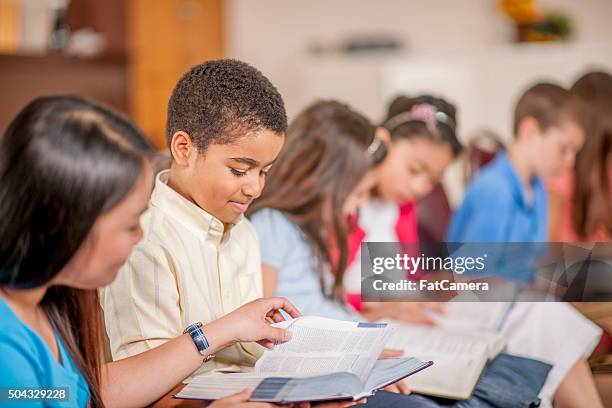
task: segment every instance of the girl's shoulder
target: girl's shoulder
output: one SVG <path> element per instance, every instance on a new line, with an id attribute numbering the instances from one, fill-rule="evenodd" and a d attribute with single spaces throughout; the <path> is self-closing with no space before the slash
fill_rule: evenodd
<path id="1" fill-rule="evenodd" d="M 28 329 L 12 310 L 8 304 L 0 297 L 0 356 L 0 372 L 6 375 L 10 372 L 14 376 L 29 378 L 37 377 L 41 369 L 39 361 L 40 349 L 36 336 L 31 329 Z"/>
<path id="2" fill-rule="evenodd" d="M 7 338 L 15 337 L 19 338 L 27 336 L 28 332 L 26 327 L 9 305 L 1 296 L 0 298 L 0 340 Z"/>
<path id="3" fill-rule="evenodd" d="M 289 219 L 282 211 L 270 208 L 264 208 L 256 212 L 249 217 L 252 224 L 254 226 L 260 241 L 271 240 L 281 240 L 285 242 L 290 242 L 295 240 L 299 240 L 303 239 L 301 230 L 297 224 Z"/>
<path id="4" fill-rule="evenodd" d="M 252 214 L 249 218 L 252 224 L 258 229 L 265 226 L 276 229 L 280 231 L 289 230 L 299 230 L 299 227 L 285 215 L 282 211 L 271 208 L 264 208 Z"/>

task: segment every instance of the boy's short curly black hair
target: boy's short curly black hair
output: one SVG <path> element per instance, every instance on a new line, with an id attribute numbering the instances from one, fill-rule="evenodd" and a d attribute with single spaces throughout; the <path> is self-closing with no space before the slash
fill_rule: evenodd
<path id="1" fill-rule="evenodd" d="M 231 58 L 207 61 L 190 69 L 177 83 L 169 100 L 166 130 L 167 143 L 169 147 L 174 134 L 179 131 L 185 131 L 191 138 L 199 152 L 203 153 L 210 144 L 227 144 L 250 132 L 267 129 L 279 134 L 284 134 L 287 129 L 287 117 L 282 97 L 276 88 L 259 70 L 243 62 Z"/>

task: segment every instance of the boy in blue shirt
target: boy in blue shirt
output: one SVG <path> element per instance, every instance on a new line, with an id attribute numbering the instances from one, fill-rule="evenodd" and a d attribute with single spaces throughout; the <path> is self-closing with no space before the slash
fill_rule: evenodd
<path id="1" fill-rule="evenodd" d="M 540 83 L 528 89 L 520 98 L 514 111 L 514 139 L 509 145 L 506 152 L 499 153 L 496 159 L 475 176 L 467 189 L 463 202 L 453 216 L 447 235 L 447 242 L 483 243 L 490 242 L 546 242 L 548 237 L 548 202 L 544 181 L 572 167 L 577 153 L 584 143 L 585 136 L 574 111 L 570 92 L 554 84 Z M 553 367 L 540 394 L 545 400 L 554 398 L 562 406 L 602 406 L 586 359 L 596 345 L 600 335 L 600 330 L 565 303 L 533 303 L 519 302 L 512 309 L 512 321 L 523 320 L 522 325 L 517 326 L 507 321 L 503 331 L 508 337 L 507 352 L 553 362 Z M 510 260 L 506 257 L 500 261 L 498 275 L 505 275 L 504 270 Z M 564 338 L 565 342 L 555 346 L 554 336 Z M 520 258 L 525 259 L 530 255 L 522 253 Z"/>
<path id="2" fill-rule="evenodd" d="M 514 139 L 505 152 L 498 154 L 495 160 L 476 175 L 468 187 L 463 202 L 454 214 L 447 235 L 447 242 L 547 242 L 548 220 L 548 202 L 544 184 L 546 179 L 572 167 L 577 153 L 584 142 L 584 133 L 572 108 L 570 92 L 554 84 L 540 83 L 528 89 L 517 102 L 514 115 Z"/>

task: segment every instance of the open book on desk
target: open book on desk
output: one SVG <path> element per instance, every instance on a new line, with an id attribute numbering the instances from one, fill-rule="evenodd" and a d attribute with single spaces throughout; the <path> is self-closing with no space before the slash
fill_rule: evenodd
<path id="1" fill-rule="evenodd" d="M 334 400 L 357 400 L 371 395 L 377 390 L 429 367 L 433 362 L 424 362 L 414 358 L 405 358 L 377 360 L 396 325 L 384 323 L 359 323 L 307 316 L 280 323 L 274 325 L 286 328 L 292 332 L 292 339 L 288 342 L 274 346 L 272 350 L 266 350 L 250 373 L 217 374 L 195 377 L 175 398 L 212 400 L 221 398 L 248 388 L 253 388 L 250 400 L 281 403 Z"/>
<path id="2" fill-rule="evenodd" d="M 506 302 L 472 302 L 458 301 L 445 303 L 445 313 L 440 314 L 435 313 L 430 316 L 440 328 L 450 329 L 467 332 L 497 332 L 507 316 L 512 307 L 512 303 Z"/>
<path id="3" fill-rule="evenodd" d="M 388 348 L 404 350 L 405 354 L 422 359 L 435 361 L 435 365 L 418 376 L 406 379 L 405 383 L 412 391 L 423 394 L 461 400 L 470 398 L 487 363 L 503 351 L 506 345 L 504 336 L 496 330 L 507 312 L 508 304 L 500 303 L 446 303 L 446 313 L 433 318 L 437 325 L 433 326 L 402 324 L 397 327 L 386 346 Z"/>

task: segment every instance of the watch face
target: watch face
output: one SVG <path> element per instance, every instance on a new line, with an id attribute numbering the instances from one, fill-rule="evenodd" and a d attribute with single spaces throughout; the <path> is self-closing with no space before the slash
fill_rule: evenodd
<path id="1" fill-rule="evenodd" d="M 188 333 L 192 339 L 200 354 L 205 357 L 204 362 L 209 361 L 209 345 L 205 335 L 201 328 L 203 323 L 199 322 L 193 324 L 189 326 L 185 329 L 185 333 Z"/>

